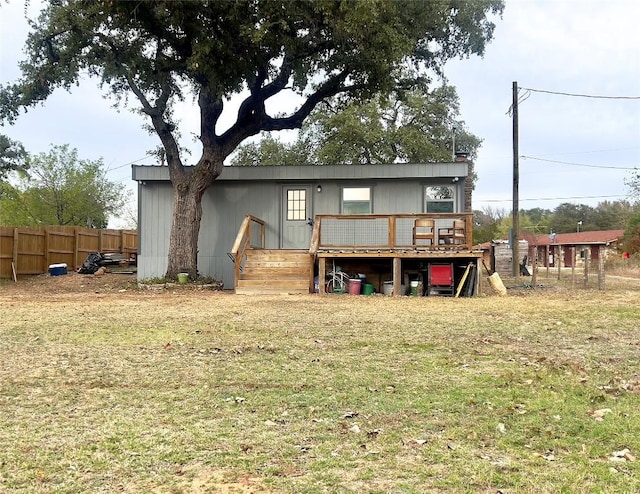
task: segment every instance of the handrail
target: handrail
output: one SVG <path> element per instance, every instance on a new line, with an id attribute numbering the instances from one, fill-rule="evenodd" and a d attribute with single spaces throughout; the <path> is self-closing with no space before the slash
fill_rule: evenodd
<path id="1" fill-rule="evenodd" d="M 321 220 L 314 220 L 312 234 L 310 243 L 309 254 L 315 258 L 319 247 L 320 238 L 320 234 Z"/>
<path id="2" fill-rule="evenodd" d="M 240 227 L 229 256 L 234 262 L 234 281 L 236 288 L 242 267 L 246 257 L 246 250 L 255 248 L 260 249 L 265 249 L 265 222 L 257 217 L 250 215 L 246 215 Z M 259 244 L 254 245 L 252 242 L 251 230 L 252 232 L 252 223 L 258 224 L 260 231 Z"/>

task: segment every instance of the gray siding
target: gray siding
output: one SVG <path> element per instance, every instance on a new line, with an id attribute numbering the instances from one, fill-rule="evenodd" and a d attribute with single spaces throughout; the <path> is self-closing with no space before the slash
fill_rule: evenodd
<path id="1" fill-rule="evenodd" d="M 137 272 L 138 279 L 146 279 L 162 277 L 166 273 L 168 245 L 170 235 L 173 205 L 173 193 L 171 184 L 162 182 L 146 183 L 140 183 L 138 188 L 139 212 L 139 241 L 139 251 Z"/>
<path id="2" fill-rule="evenodd" d="M 467 163 L 444 164 L 311 166 L 297 167 L 245 167 L 227 168 L 216 182 L 204 195 L 202 204 L 203 212 L 199 241 L 198 267 L 200 274 L 222 280 L 227 288 L 233 288 L 233 264 L 228 255 L 244 217 L 250 213 L 266 222 L 266 248 L 280 248 L 280 232 L 282 228 L 282 193 L 285 186 L 310 186 L 312 193 L 312 214 L 341 214 L 341 191 L 343 187 L 372 186 L 373 213 L 424 213 L 424 186 L 429 185 L 452 185 L 452 177 L 458 177 L 456 211 L 463 211 Z M 165 276 L 167 264 L 167 256 L 172 217 L 173 194 L 167 167 L 151 166 L 133 166 L 133 178 L 139 182 L 139 243 L 138 280 Z M 318 185 L 322 186 L 321 193 L 316 190 Z"/>

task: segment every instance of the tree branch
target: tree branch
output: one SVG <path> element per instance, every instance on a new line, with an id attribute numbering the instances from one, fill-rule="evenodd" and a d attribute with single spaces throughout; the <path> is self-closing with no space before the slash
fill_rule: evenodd
<path id="1" fill-rule="evenodd" d="M 245 111 L 239 117 L 235 124 L 222 135 L 219 139 L 224 157 L 228 156 L 243 140 L 262 131 L 275 131 L 301 128 L 304 121 L 318 104 L 328 98 L 342 92 L 349 93 L 362 89 L 362 85 L 343 86 L 350 73 L 349 69 L 345 69 L 327 80 L 316 91 L 312 93 L 298 110 L 288 117 L 273 118 L 260 111 L 254 102 L 252 107 L 246 102 Z M 286 85 L 286 80 L 274 81 L 268 91 L 273 91 L 280 84 Z M 264 98 L 262 104 L 262 110 L 264 110 Z M 253 112 L 247 111 L 253 107 Z M 277 90 L 272 94 L 277 94 Z"/>

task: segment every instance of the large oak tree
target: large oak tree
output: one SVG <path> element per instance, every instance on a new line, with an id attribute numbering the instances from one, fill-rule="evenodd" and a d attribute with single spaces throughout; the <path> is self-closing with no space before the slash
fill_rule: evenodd
<path id="1" fill-rule="evenodd" d="M 451 58 L 483 53 L 485 45 L 492 37 L 494 26 L 488 15 L 502 13 L 504 0 L 282 0 L 138 1 L 94 0 L 80 1 L 58 0 L 47 4 L 27 40 L 28 59 L 21 64 L 22 79 L 0 91 L 0 118 L 11 121 L 17 117 L 21 109 L 45 100 L 58 86 L 69 90 L 86 74 L 98 77 L 117 98 L 135 97 L 162 144 L 174 192 L 174 214 L 169 246 L 167 278 L 185 269 L 193 276 L 197 275 L 197 243 L 202 213 L 201 198 L 223 171 L 223 161 L 246 139 L 263 131 L 298 129 L 319 102 L 337 95 L 346 98 L 365 98 L 375 93 L 389 91 L 397 82 L 402 67 L 410 66 L 417 74 L 432 69 L 438 70 Z M 195 166 L 186 166 L 172 112 L 174 102 L 193 93 L 200 115 L 202 152 Z M 284 90 L 299 94 L 301 103 L 286 114 L 270 114 L 265 107 L 268 100 Z M 217 127 L 226 101 L 240 93 L 244 98 L 234 123 L 222 132 Z"/>
<path id="2" fill-rule="evenodd" d="M 353 101 L 343 104 L 333 101 L 318 106 L 305 122 L 297 139 L 290 143 L 281 142 L 266 134 L 260 141 L 242 144 L 232 158 L 232 165 L 237 166 L 308 164 L 317 165 L 328 164 L 430 163 L 451 161 L 454 144 L 457 151 L 467 153 L 473 160 L 482 141 L 467 130 L 463 121 L 459 120 L 459 103 L 455 88 L 444 85 L 430 91 L 427 87 L 419 87 L 378 96 L 366 102 Z"/>

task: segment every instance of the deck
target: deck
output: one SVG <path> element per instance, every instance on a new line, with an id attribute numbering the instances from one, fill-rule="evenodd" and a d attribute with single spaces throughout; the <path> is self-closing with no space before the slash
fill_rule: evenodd
<path id="1" fill-rule="evenodd" d="M 452 263 L 457 271 L 463 272 L 469 264 L 473 264 L 477 274 L 482 252 L 471 249 L 472 229 L 472 213 L 442 213 L 438 214 L 352 215 L 316 215 L 310 251 L 318 261 L 318 279 L 325 279 L 339 264 L 342 271 L 364 273 L 380 292 L 384 281 L 393 281 L 393 295 L 402 295 L 410 280 L 419 278 L 424 285 L 424 278 L 430 264 Z M 417 220 L 429 220 L 433 222 L 432 236 L 429 240 L 415 239 L 414 226 Z M 455 221 L 463 228 L 455 238 L 449 237 Z M 319 292 L 324 293 L 327 285 L 319 283 Z M 454 277 L 460 279 L 463 273 Z M 472 292 L 477 293 L 478 285 Z"/>
<path id="2" fill-rule="evenodd" d="M 471 248 L 472 230 L 472 213 L 442 213 L 438 214 L 352 215 L 315 215 L 311 244 L 307 253 L 308 268 L 301 268 L 297 260 L 298 271 L 304 279 L 305 292 L 327 293 L 327 281 L 337 272 L 363 275 L 377 292 L 382 292 L 392 282 L 394 295 L 403 295 L 411 281 L 419 280 L 424 287 L 427 282 L 426 275 L 431 265 L 451 264 L 454 272 L 452 281 L 457 295 L 466 282 L 465 293 L 472 296 L 479 291 L 479 270 L 482 252 Z M 252 269 L 250 275 L 245 274 L 246 261 L 260 250 L 269 251 L 273 256 L 273 250 L 266 249 L 264 243 L 264 223 L 257 218 L 248 215 L 241 228 L 230 256 L 235 262 L 236 293 L 246 293 L 248 284 L 253 284 L 264 290 L 268 285 L 283 286 L 274 273 L 274 266 L 270 266 L 261 279 L 260 273 Z M 416 238 L 414 229 L 417 220 L 428 220 L 432 222 L 431 234 L 428 239 Z M 283 273 L 283 280 L 291 280 L 290 273 Z M 453 226 L 459 227 L 453 236 Z M 468 278 L 470 269 L 474 274 Z M 296 286 L 301 290 L 299 281 Z"/>

